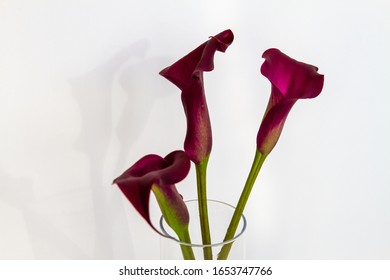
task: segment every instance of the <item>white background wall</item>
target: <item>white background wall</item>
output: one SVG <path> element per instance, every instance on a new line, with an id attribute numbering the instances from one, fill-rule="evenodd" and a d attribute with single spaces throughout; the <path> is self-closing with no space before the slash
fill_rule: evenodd
<path id="1" fill-rule="evenodd" d="M 209 197 L 235 204 L 254 156 L 256 134 L 269 97 L 270 87 L 268 80 L 259 73 L 262 52 L 273 46 L 297 59 L 316 65 L 325 76 L 325 87 L 317 99 L 298 102 L 291 112 L 279 143 L 266 161 L 246 209 L 249 226 L 246 235 L 247 259 L 390 259 L 390 177 L 387 172 L 390 165 L 389 69 L 390 61 L 390 6 L 387 1 L 175 1 L 83 0 L 79 1 L 1 0 L 0 8 L 0 259 L 159 259 L 159 238 L 134 211 L 115 186 L 111 186 L 112 180 L 143 155 L 153 153 L 163 155 L 182 147 L 185 131 L 185 120 L 178 89 L 159 75 L 159 71 L 224 29 L 231 28 L 235 34 L 235 41 L 225 54 L 216 53 L 214 71 L 206 74 L 206 90 L 213 128 L 214 144 L 209 166 Z M 186 181 L 177 185 L 186 199 L 195 197 L 194 174 L 192 170 Z"/>

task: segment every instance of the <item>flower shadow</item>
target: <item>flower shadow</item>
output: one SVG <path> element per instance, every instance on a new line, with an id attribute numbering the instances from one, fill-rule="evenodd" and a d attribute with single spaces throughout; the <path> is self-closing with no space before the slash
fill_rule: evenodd
<path id="1" fill-rule="evenodd" d="M 133 59 L 142 59 L 149 46 L 148 40 L 140 40 L 123 49 L 92 70 L 80 76 L 72 78 L 69 82 L 71 86 L 73 96 L 78 105 L 80 112 L 81 124 L 80 133 L 74 144 L 75 149 L 86 156 L 89 167 L 89 180 L 95 224 L 95 248 L 94 257 L 98 259 L 125 258 L 131 258 L 132 246 L 129 237 L 129 230 L 121 221 L 125 220 L 124 212 L 120 210 L 121 202 L 118 197 L 113 194 L 110 185 L 112 181 L 107 173 L 108 156 L 113 132 L 113 102 L 115 98 L 115 87 L 116 79 L 124 66 Z"/>
<path id="2" fill-rule="evenodd" d="M 72 78 L 69 82 L 71 86 L 72 94 L 79 107 L 81 122 L 80 133 L 74 143 L 75 150 L 85 155 L 89 168 L 89 185 L 92 201 L 93 214 L 95 226 L 95 247 L 94 258 L 101 259 L 134 259 L 134 246 L 137 246 L 132 235 L 138 236 L 137 227 L 133 227 L 133 216 L 127 212 L 128 206 L 124 201 L 118 189 L 111 189 L 111 182 L 128 163 L 129 158 L 134 154 L 134 146 L 143 130 L 150 116 L 154 102 L 162 95 L 165 81 L 158 76 L 159 70 L 167 63 L 168 59 L 162 58 L 147 58 L 146 54 L 149 47 L 149 41 L 141 40 L 125 48 L 108 59 L 97 67 L 80 76 Z M 126 222 L 131 218 L 131 226 Z"/>

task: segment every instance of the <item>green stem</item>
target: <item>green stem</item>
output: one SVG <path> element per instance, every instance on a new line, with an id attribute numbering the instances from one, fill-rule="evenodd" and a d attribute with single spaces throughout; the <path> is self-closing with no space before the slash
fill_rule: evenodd
<path id="1" fill-rule="evenodd" d="M 200 220 L 201 231 L 202 235 L 202 239 L 203 245 L 210 245 L 211 241 L 209 223 L 207 205 L 206 182 L 206 173 L 208 161 L 208 157 L 206 159 L 197 164 L 196 165 L 197 190 L 198 194 L 198 204 Z M 204 260 L 212 260 L 212 251 L 210 246 L 203 247 Z"/>
<path id="2" fill-rule="evenodd" d="M 195 258 L 192 247 L 190 246 L 184 245 L 180 245 L 184 261 L 185 260 L 195 260 Z M 188 228 L 187 229 L 179 234 L 178 233 L 179 240 L 186 243 L 191 244 L 191 241 L 189 233 Z"/>
<path id="3" fill-rule="evenodd" d="M 246 204 L 252 189 L 258 175 L 263 163 L 267 156 L 267 154 L 263 154 L 256 150 L 256 154 L 249 174 L 243 190 L 240 197 L 233 215 L 229 226 L 225 236 L 224 241 L 230 240 L 234 237 L 239 223 L 244 210 Z M 229 254 L 231 248 L 234 242 L 229 243 L 224 245 L 218 255 L 218 260 L 226 260 Z"/>

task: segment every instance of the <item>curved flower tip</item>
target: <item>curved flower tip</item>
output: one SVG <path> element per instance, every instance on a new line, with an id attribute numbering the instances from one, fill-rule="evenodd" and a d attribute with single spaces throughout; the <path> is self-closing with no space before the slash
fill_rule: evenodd
<path id="1" fill-rule="evenodd" d="M 226 30 L 216 35 L 210 37 L 210 39 L 170 66 L 162 70 L 160 74 L 178 87 L 182 91 L 181 96 L 182 101 L 187 120 L 187 131 L 184 145 L 184 149 L 187 154 L 194 163 L 199 163 L 207 158 L 211 152 L 212 144 L 212 139 L 211 126 L 204 89 L 203 76 L 203 71 L 212 71 L 214 68 L 214 55 L 216 51 L 225 52 L 228 47 L 234 40 L 234 36 L 231 30 Z"/>
<path id="2" fill-rule="evenodd" d="M 190 162 L 186 154 L 182 151 L 174 151 L 164 158 L 153 154 L 145 156 L 138 161 L 112 182 L 117 185 L 126 197 L 140 214 L 154 230 L 161 234 L 153 225 L 150 218 L 149 207 L 150 192 L 153 190 L 164 216 L 168 215 L 170 221 L 167 221 L 175 231 L 187 226 L 189 221 L 189 215 L 187 209 L 181 196 L 174 185 L 186 177 L 190 168 Z"/>
<path id="3" fill-rule="evenodd" d="M 261 73 L 271 81 L 271 94 L 268 105 L 257 136 L 257 147 L 259 151 L 264 154 L 269 154 L 278 141 L 288 114 L 296 101 L 300 99 L 313 98 L 319 95 L 322 90 L 324 81 L 324 75 L 318 73 L 318 67 L 294 60 L 277 49 L 269 49 L 264 52 L 262 56 L 265 60 L 261 67 Z"/>

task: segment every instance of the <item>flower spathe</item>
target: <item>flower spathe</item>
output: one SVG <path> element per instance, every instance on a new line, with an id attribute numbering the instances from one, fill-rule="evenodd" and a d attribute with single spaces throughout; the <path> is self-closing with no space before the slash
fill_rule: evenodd
<path id="1" fill-rule="evenodd" d="M 126 197 L 140 214 L 154 230 L 161 234 L 153 225 L 150 219 L 149 210 L 149 206 L 150 192 L 153 190 L 162 212 L 168 223 L 176 232 L 181 231 L 187 227 L 189 222 L 189 215 L 183 199 L 176 189 L 175 185 L 186 177 L 190 168 L 190 161 L 187 156 L 183 151 L 173 151 L 164 158 L 154 154 L 144 156 L 112 182 L 117 185 Z"/>
<path id="2" fill-rule="evenodd" d="M 216 51 L 224 52 L 233 41 L 234 36 L 231 30 L 226 30 L 216 35 L 210 37 L 210 39 L 170 66 L 162 70 L 160 74 L 176 85 L 182 92 L 181 97 L 187 121 L 187 131 L 184 145 L 184 149 L 191 161 L 197 164 L 208 158 L 212 147 L 212 137 L 211 126 L 204 88 L 203 75 L 203 71 L 212 71 L 214 68 L 213 58 Z"/>
<path id="3" fill-rule="evenodd" d="M 265 51 L 262 56 L 265 60 L 261 67 L 261 73 L 271 81 L 271 95 L 257 137 L 257 148 L 259 152 L 266 155 L 270 153 L 278 141 L 288 114 L 296 101 L 300 99 L 313 98 L 319 95 L 322 90 L 324 81 L 324 75 L 318 73 L 318 68 L 314 66 L 295 60 L 286 55 L 279 50 L 273 48 Z"/>

